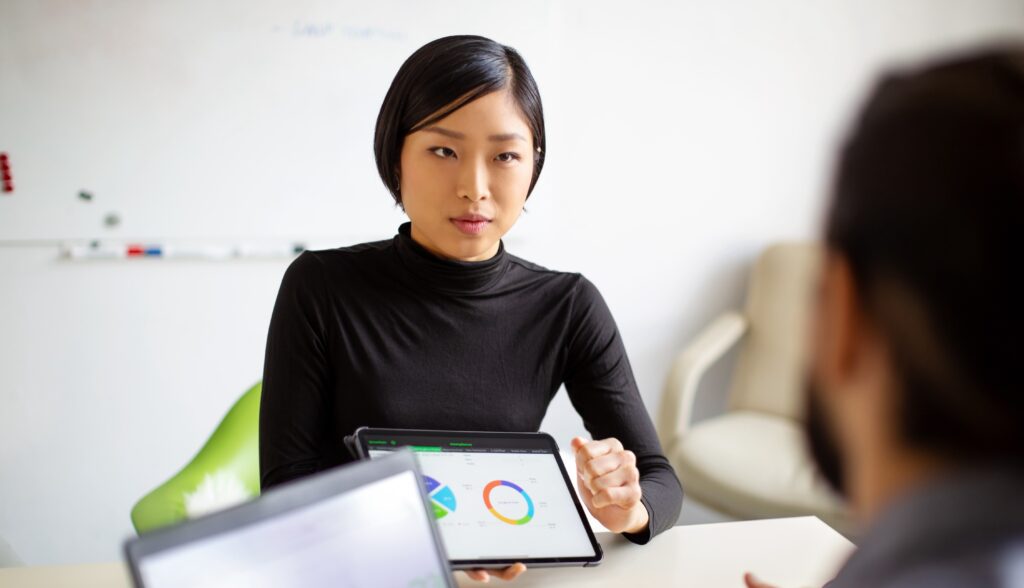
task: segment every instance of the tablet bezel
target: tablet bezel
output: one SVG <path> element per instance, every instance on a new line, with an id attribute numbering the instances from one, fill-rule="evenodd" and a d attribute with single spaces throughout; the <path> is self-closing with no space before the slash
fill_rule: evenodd
<path id="1" fill-rule="evenodd" d="M 527 439 L 544 441 L 548 446 L 557 464 L 565 485 L 565 490 L 569 493 L 581 522 L 594 551 L 594 556 L 539 558 L 458 559 L 449 559 L 450 566 L 454 569 L 497 568 L 505 567 L 517 563 L 523 563 L 528 567 L 597 566 L 603 558 L 603 550 L 592 529 L 563 462 L 556 441 L 548 433 L 538 432 L 450 431 L 440 430 L 378 428 L 361 427 L 350 436 L 345 438 L 345 442 L 354 456 L 364 460 L 370 459 L 368 436 L 384 436 L 399 439 L 403 437 L 422 437 L 442 439 L 453 442 L 468 442 L 474 439 L 506 439 L 510 440 Z"/>

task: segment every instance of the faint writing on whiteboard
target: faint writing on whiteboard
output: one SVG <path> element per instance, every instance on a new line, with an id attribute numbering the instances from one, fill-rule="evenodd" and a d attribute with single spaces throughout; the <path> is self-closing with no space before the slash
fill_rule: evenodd
<path id="1" fill-rule="evenodd" d="M 284 34 L 289 34 L 294 37 L 319 38 L 332 36 L 360 40 L 384 39 L 394 41 L 403 40 L 406 36 L 400 32 L 369 26 L 336 26 L 333 22 L 323 21 L 294 20 L 290 27 L 277 25 L 272 28 L 273 33 Z"/>

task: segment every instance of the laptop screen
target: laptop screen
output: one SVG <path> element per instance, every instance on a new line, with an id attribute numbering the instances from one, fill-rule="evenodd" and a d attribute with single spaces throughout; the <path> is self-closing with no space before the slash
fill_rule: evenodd
<path id="1" fill-rule="evenodd" d="M 177 587 L 219 587 L 304 586 L 308 587 L 395 586 L 444 587 L 448 585 L 448 573 L 438 555 L 420 492 L 416 485 L 420 483 L 413 470 L 399 473 L 272 517 L 145 556 L 139 563 L 139 571 L 146 588 Z"/>

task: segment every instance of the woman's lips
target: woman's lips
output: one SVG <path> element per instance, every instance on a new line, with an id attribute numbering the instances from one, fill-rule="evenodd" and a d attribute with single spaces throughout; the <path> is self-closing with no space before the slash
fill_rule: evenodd
<path id="1" fill-rule="evenodd" d="M 466 215 L 450 219 L 457 229 L 463 233 L 469 235 L 479 235 L 491 221 L 486 217 L 479 215 Z"/>

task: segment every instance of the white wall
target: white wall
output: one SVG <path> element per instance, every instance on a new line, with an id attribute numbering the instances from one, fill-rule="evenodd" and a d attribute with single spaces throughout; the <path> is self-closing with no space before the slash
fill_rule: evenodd
<path id="1" fill-rule="evenodd" d="M 1024 38 L 1024 4 L 1018 0 L 847 0 L 842 2 L 733 0 L 716 2 L 558 2 L 556 7 L 566 41 L 560 45 L 560 69 L 538 79 L 545 95 L 549 136 L 548 165 L 525 215 L 507 241 L 512 252 L 552 268 L 583 272 L 599 286 L 619 321 L 642 393 L 652 411 L 658 406 L 661 385 L 674 353 L 719 311 L 741 304 L 749 263 L 764 244 L 781 239 L 806 238 L 815 235 L 833 147 L 845 120 L 879 66 L 1000 35 Z M 285 262 L 58 262 L 52 247 L 0 247 L 0 535 L 30 565 L 116 559 L 122 539 L 132 533 L 128 516 L 132 503 L 188 461 L 236 397 L 261 375 L 265 329 Z M 543 426 L 562 442 L 583 428 L 561 394 Z M 700 401 L 700 414 L 713 413 L 723 402 L 724 370 L 719 370 Z M 366 229 L 387 238 L 401 220 L 396 211 L 391 223 Z M 495 19 L 516 4 L 494 3 Z M 388 206 L 385 194 L 367 194 Z"/>

